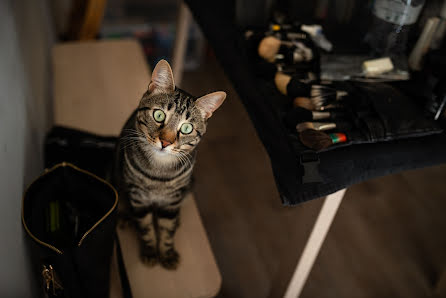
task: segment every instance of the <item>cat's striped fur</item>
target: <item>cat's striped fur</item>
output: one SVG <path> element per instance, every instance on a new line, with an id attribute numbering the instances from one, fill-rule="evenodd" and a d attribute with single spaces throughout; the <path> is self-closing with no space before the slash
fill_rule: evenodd
<path id="1" fill-rule="evenodd" d="M 115 182 L 125 207 L 120 209 L 126 211 L 134 222 L 140 235 L 141 245 L 141 253 L 143 260 L 150 264 L 155 264 L 158 260 L 165 268 L 174 269 L 178 265 L 179 256 L 174 247 L 173 238 L 179 223 L 179 216 L 181 203 L 190 188 L 191 177 L 196 155 L 195 149 L 206 130 L 207 120 L 225 99 L 226 94 L 222 92 L 215 92 L 204 96 L 197 99 L 185 92 L 175 87 L 170 66 L 163 60 L 158 63 L 153 72 L 152 79 L 147 92 L 143 95 L 137 110 L 132 114 L 122 131 L 118 146 L 114 175 Z M 192 125 L 191 131 L 185 129 L 187 125 Z"/>

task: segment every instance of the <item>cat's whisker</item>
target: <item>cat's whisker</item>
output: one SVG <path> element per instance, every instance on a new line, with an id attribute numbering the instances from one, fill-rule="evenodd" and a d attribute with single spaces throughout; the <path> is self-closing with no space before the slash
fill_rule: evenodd
<path id="1" fill-rule="evenodd" d="M 120 138 L 120 141 L 134 140 L 136 139 L 141 140 L 142 138 L 138 136 L 139 137 L 134 137 L 127 136 L 125 137 Z"/>
<path id="2" fill-rule="evenodd" d="M 128 135 L 130 136 L 125 136 L 120 138 L 120 140 L 136 139 L 145 139 L 145 137 L 137 135 Z"/>
<path id="3" fill-rule="evenodd" d="M 139 136 L 128 136 L 120 138 L 120 141 L 132 140 L 137 139 L 141 139 L 141 137 Z"/>
<path id="4" fill-rule="evenodd" d="M 191 158 L 193 158 L 187 153 L 180 151 L 181 153 L 182 154 L 189 165 L 193 165 L 192 164 Z"/>
<path id="5" fill-rule="evenodd" d="M 187 153 L 179 150 L 172 150 L 177 153 L 177 156 L 178 158 L 181 162 L 181 166 L 185 165 L 188 166 L 192 166 L 192 163 L 190 154 Z"/>
<path id="6" fill-rule="evenodd" d="M 142 132 L 135 129 L 125 128 L 122 130 L 128 132 L 133 132 L 141 134 L 144 134 Z"/>
<path id="7" fill-rule="evenodd" d="M 180 162 L 176 164 L 176 168 L 180 168 L 187 163 L 186 162 L 184 159 L 184 158 L 180 153 L 180 152 L 176 150 L 171 150 L 176 153 L 175 154 L 176 159 Z"/>
<path id="8" fill-rule="evenodd" d="M 133 134 L 128 134 L 120 138 L 123 139 L 134 137 L 135 139 L 135 137 L 137 138 L 146 137 L 143 135 L 135 134 L 131 133 Z"/>
<path id="9" fill-rule="evenodd" d="M 125 146 L 120 147 L 120 150 L 123 150 L 131 148 L 137 145 L 137 142 L 133 143 L 126 144 Z"/>
<path id="10" fill-rule="evenodd" d="M 137 140 L 137 141 L 141 141 L 144 140 L 140 137 L 126 137 L 128 138 L 124 138 L 120 139 L 120 142 L 125 142 Z"/>
<path id="11" fill-rule="evenodd" d="M 126 132 L 126 137 L 127 135 L 130 136 L 136 136 L 145 137 L 145 134 L 143 132 L 135 130 L 136 129 L 125 129 L 122 131 Z"/>
<path id="12" fill-rule="evenodd" d="M 125 138 L 127 139 L 122 139 L 120 140 L 120 144 L 125 146 L 126 145 L 130 143 L 140 142 L 144 141 L 139 138 Z"/>
<path id="13" fill-rule="evenodd" d="M 120 139 L 121 144 L 120 149 L 121 150 L 123 150 L 127 148 L 130 148 L 144 142 L 144 139 L 140 137 L 124 137 Z"/>
<path id="14" fill-rule="evenodd" d="M 182 156 L 178 155 L 177 158 L 179 162 L 180 163 L 177 163 L 175 168 L 177 169 L 181 168 L 184 164 L 184 160 L 183 160 Z"/>

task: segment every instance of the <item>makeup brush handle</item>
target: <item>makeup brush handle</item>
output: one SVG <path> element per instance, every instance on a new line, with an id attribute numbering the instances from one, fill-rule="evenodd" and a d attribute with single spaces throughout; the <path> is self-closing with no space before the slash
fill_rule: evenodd
<path id="1" fill-rule="evenodd" d="M 336 92 L 336 100 L 339 100 L 343 98 L 343 97 L 348 95 L 349 94 L 345 91 L 339 90 Z"/>
<path id="2" fill-rule="evenodd" d="M 315 122 L 304 122 L 306 123 L 301 123 L 296 126 L 296 127 L 299 132 L 307 129 L 311 129 L 319 131 L 323 131 L 332 129 L 336 128 L 336 123 Z"/>
<path id="3" fill-rule="evenodd" d="M 322 131 L 334 129 L 337 127 L 336 124 L 337 123 L 329 123 L 317 122 L 313 122 L 313 124 L 316 130 Z"/>
<path id="4" fill-rule="evenodd" d="M 296 125 L 296 129 L 299 133 L 304 131 L 307 130 L 317 130 L 315 131 L 327 130 L 336 128 L 336 124 L 334 123 L 314 122 L 304 122 Z"/>
<path id="5" fill-rule="evenodd" d="M 331 117 L 331 112 L 327 112 L 313 111 L 312 114 L 312 119 L 314 120 L 318 120 L 327 119 Z"/>
<path id="6" fill-rule="evenodd" d="M 340 121 L 336 123 L 335 123 L 337 131 L 347 132 L 352 130 L 353 124 L 351 122 L 345 121 Z"/>
<path id="7" fill-rule="evenodd" d="M 346 113 L 341 110 L 330 110 L 326 112 L 323 113 L 329 113 L 329 118 L 335 120 L 340 118 L 344 118 L 346 115 Z"/>
<path id="8" fill-rule="evenodd" d="M 319 131 L 324 131 L 334 129 L 336 129 L 340 131 L 348 131 L 350 130 L 352 125 L 348 122 L 340 122 L 336 123 L 332 122 L 303 122 L 305 123 L 300 123 L 296 125 L 296 128 L 298 132 L 305 131 L 303 130 L 309 129 L 313 129 Z"/>
<path id="9" fill-rule="evenodd" d="M 323 111 L 333 109 L 341 108 L 343 107 L 342 104 L 338 103 L 333 103 L 331 104 L 330 104 L 323 106 L 316 107 L 318 111 Z"/>
<path id="10" fill-rule="evenodd" d="M 294 43 L 291 41 L 289 41 L 281 40 L 281 45 L 283 45 L 289 47 L 294 47 Z"/>

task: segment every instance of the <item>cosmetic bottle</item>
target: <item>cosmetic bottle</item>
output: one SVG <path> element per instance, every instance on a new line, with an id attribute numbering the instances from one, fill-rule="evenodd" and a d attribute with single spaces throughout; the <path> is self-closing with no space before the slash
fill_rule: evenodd
<path id="1" fill-rule="evenodd" d="M 425 0 L 375 0 L 373 4 L 371 24 L 364 40 L 371 48 L 373 55 L 377 57 L 390 57 L 395 65 L 397 69 L 407 69 L 407 63 L 406 52 L 408 36 L 410 30 L 416 22 L 424 5 Z"/>
<path id="2" fill-rule="evenodd" d="M 426 104 L 425 109 L 430 118 L 432 118 L 435 120 L 439 120 L 446 109 L 446 79 L 443 79 L 438 82 L 437 83 L 430 98 Z"/>

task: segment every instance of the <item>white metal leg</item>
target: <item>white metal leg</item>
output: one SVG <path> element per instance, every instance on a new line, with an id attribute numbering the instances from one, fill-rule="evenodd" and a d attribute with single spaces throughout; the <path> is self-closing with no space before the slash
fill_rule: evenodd
<path id="1" fill-rule="evenodd" d="M 192 17 L 188 8 L 182 1 L 180 5 L 179 17 L 177 22 L 175 43 L 173 53 L 173 73 L 176 86 L 177 85 L 181 84 L 182 77 L 183 73 L 185 56 L 190 25 Z"/>
<path id="2" fill-rule="evenodd" d="M 346 188 L 339 191 L 326 197 L 306 244 L 298 263 L 287 289 L 284 298 L 294 298 L 299 297 L 318 254 L 325 238 L 343 198 Z"/>

